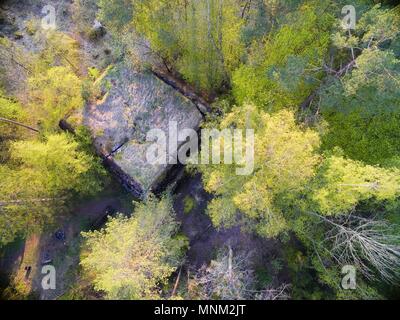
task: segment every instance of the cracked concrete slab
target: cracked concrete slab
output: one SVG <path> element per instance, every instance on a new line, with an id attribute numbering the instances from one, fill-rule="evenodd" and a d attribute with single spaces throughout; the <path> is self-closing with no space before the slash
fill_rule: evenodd
<path id="1" fill-rule="evenodd" d="M 161 129 L 166 135 L 168 142 L 168 128 L 170 121 L 177 121 L 178 130 L 189 128 L 197 131 L 202 120 L 202 116 L 195 104 L 172 87 L 161 80 L 151 73 L 139 72 L 132 69 L 122 63 L 112 67 L 98 80 L 103 96 L 95 103 L 87 105 L 83 112 L 83 124 L 89 128 L 93 136 L 95 145 L 101 155 L 106 156 L 127 175 L 140 185 L 142 194 L 156 187 L 166 174 L 170 166 L 166 164 L 160 165 L 149 164 L 146 160 L 146 150 L 150 143 L 146 141 L 146 134 L 151 129 Z"/>

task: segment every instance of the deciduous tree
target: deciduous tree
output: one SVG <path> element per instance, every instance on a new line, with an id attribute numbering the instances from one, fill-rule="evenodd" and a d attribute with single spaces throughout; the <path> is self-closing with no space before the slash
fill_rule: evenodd
<path id="1" fill-rule="evenodd" d="M 159 299 L 162 287 L 180 263 L 183 255 L 183 249 L 187 244 L 185 239 L 176 235 L 178 224 L 175 220 L 170 197 L 164 196 L 161 200 L 151 197 L 144 203 L 138 203 L 132 216 L 128 218 L 121 215 L 109 219 L 104 229 L 83 234 L 86 241 L 86 251 L 83 256 L 81 263 L 86 275 L 91 279 L 96 290 L 103 291 L 109 299 Z"/>

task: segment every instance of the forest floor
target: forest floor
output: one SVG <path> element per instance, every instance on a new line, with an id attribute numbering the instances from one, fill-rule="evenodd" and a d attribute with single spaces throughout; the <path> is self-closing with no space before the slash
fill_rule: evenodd
<path id="1" fill-rule="evenodd" d="M 209 264 L 212 259 L 215 259 L 218 253 L 223 250 L 227 250 L 228 246 L 232 248 L 234 254 L 238 254 L 242 253 L 249 254 L 250 259 L 249 263 L 260 283 L 277 285 L 277 284 L 290 282 L 288 271 L 284 265 L 278 266 L 279 262 L 283 261 L 281 248 L 278 241 L 259 237 L 251 233 L 244 232 L 239 226 L 227 229 L 217 229 L 213 226 L 209 216 L 207 214 L 207 204 L 213 197 L 204 190 L 200 173 L 192 176 L 186 175 L 178 184 L 175 190 L 174 208 L 178 220 L 181 224 L 181 231 L 189 240 L 189 247 L 183 268 L 188 273 L 196 272 L 201 267 Z M 186 208 L 188 199 L 193 199 L 193 205 Z"/>

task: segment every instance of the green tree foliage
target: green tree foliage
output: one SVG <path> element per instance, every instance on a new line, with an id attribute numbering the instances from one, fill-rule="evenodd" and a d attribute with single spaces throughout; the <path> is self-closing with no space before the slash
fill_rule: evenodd
<path id="1" fill-rule="evenodd" d="M 104 173 L 95 158 L 80 150 L 79 144 L 68 134 L 54 134 L 46 137 L 45 141 L 25 140 L 12 143 L 10 148 L 11 158 L 8 165 L 1 165 L 0 176 L 0 187 L 1 191 L 0 206 L 0 223 L 1 227 L 0 244 L 11 242 L 19 233 L 25 235 L 32 231 L 36 231 L 51 223 L 58 210 L 62 212 L 62 206 L 65 201 L 75 195 L 83 196 L 92 195 L 98 192 L 101 188 L 99 177 Z"/>
<path id="2" fill-rule="evenodd" d="M 378 48 L 383 46 L 397 37 L 399 33 L 399 26 L 400 18 L 395 9 L 388 9 L 382 8 L 380 4 L 378 4 L 368 10 L 360 10 L 362 14 L 360 18 L 358 19 L 355 30 L 351 31 L 341 29 L 332 36 L 335 45 L 340 48 L 349 48 L 353 47 L 360 50 L 368 48 Z"/>
<path id="3" fill-rule="evenodd" d="M 44 73 L 37 74 L 29 79 L 30 93 L 30 97 L 34 112 L 33 116 L 37 118 L 38 124 L 46 131 L 53 131 L 57 129 L 59 121 L 72 112 L 83 107 L 84 101 L 82 97 L 82 81 L 67 67 L 57 66 L 49 69 Z"/>
<path id="4" fill-rule="evenodd" d="M 399 117 L 400 95 L 398 88 L 400 83 L 400 64 L 393 44 L 400 35 L 400 16 L 392 9 L 382 9 L 379 4 L 362 14 L 354 31 L 349 32 L 339 31 L 334 34 L 332 38 L 337 51 L 336 57 L 338 68 L 347 73 L 342 77 L 336 75 L 328 79 L 327 83 L 320 91 L 319 107 L 322 112 L 323 119 L 329 123 L 329 132 L 323 139 L 323 145 L 325 149 L 331 149 L 337 146 L 341 147 L 349 157 L 372 164 L 392 165 L 396 163 L 399 150 Z"/>
<path id="5" fill-rule="evenodd" d="M 266 38 L 264 46 L 258 46 L 251 57 L 251 64 L 244 65 L 235 72 L 233 78 L 233 93 L 238 103 L 251 102 L 270 111 L 277 110 L 288 107 L 296 107 L 301 104 L 316 86 L 321 75 L 320 71 L 315 66 L 320 66 L 327 52 L 330 39 L 330 30 L 333 20 L 330 14 L 321 12 L 322 7 L 311 5 L 304 5 L 287 17 L 287 22 L 275 33 Z"/>
<path id="6" fill-rule="evenodd" d="M 304 130 L 295 123 L 293 113 L 286 111 L 282 111 L 272 116 L 252 106 L 248 105 L 240 108 L 236 108 L 224 118 L 221 124 L 222 128 L 251 128 L 255 130 L 255 145 L 254 174 L 247 176 L 237 176 L 234 166 L 226 165 L 203 166 L 201 169 L 206 190 L 214 193 L 218 196 L 210 202 L 209 213 L 214 224 L 219 227 L 232 225 L 239 222 L 238 210 L 242 213 L 245 220 L 250 221 L 259 234 L 268 237 L 274 237 L 287 228 L 287 222 L 285 216 L 285 208 L 289 208 L 291 203 L 314 175 L 320 157 L 316 152 L 319 145 L 319 139 L 318 134 L 308 129 Z"/>
<path id="7" fill-rule="evenodd" d="M 398 252 L 398 231 L 395 218 L 386 216 L 385 210 L 389 207 L 396 207 L 400 189 L 398 166 L 398 145 L 399 67 L 397 53 L 393 51 L 399 32 L 398 16 L 392 11 L 376 6 L 369 10 L 360 10 L 356 30 L 335 32 L 332 38 L 335 47 L 331 50 L 336 71 L 325 80 L 326 84 L 320 89 L 318 109 L 322 115 L 322 121 L 328 121 L 328 133 L 323 134 L 322 141 L 324 150 L 335 150 L 326 154 L 307 194 L 307 203 L 302 213 L 291 224 L 293 230 L 304 246 L 304 269 L 295 271 L 297 276 L 301 273 L 310 276 L 306 270 L 310 268 L 316 271 L 313 282 L 317 281 L 324 286 L 316 290 L 309 283 L 293 289 L 301 296 L 308 295 L 312 291 L 321 293 L 320 298 L 326 294 L 332 298 L 341 299 L 382 299 L 383 280 L 396 283 L 386 268 L 397 261 L 391 254 Z M 340 285 L 342 277 L 340 271 L 343 264 L 357 265 L 357 290 L 343 290 Z M 368 281 L 376 276 L 381 280 L 376 282 Z M 336 146 L 341 147 L 344 151 L 337 152 Z M 375 166 L 383 163 L 387 168 Z M 365 276 L 360 276 L 360 270 Z M 390 225 L 394 228 L 383 227 Z M 394 266 L 395 273 L 398 266 Z"/>
<path id="8" fill-rule="evenodd" d="M 175 220 L 170 197 L 165 196 L 159 200 L 151 196 L 145 203 L 138 204 L 131 218 L 120 215 L 115 218 L 110 218 L 103 230 L 82 234 L 86 240 L 86 249 L 81 260 L 81 264 L 86 274 L 92 281 L 96 290 L 103 291 L 109 299 L 155 299 L 160 298 L 160 289 L 180 263 L 184 248 L 187 244 L 185 239 L 175 236 L 179 225 Z"/>
<path id="9" fill-rule="evenodd" d="M 72 17 L 74 21 L 80 32 L 81 32 L 89 36 L 93 30 L 94 20 L 95 22 L 98 7 L 98 3 L 102 1 L 92 0 L 78 0 L 73 3 L 74 16 Z M 104 1 L 102 5 L 104 8 Z"/>
<path id="10" fill-rule="evenodd" d="M 299 0 L 248 0 L 243 2 L 241 15 L 245 21 L 242 31 L 242 37 L 245 44 L 249 47 L 253 42 L 257 42 L 262 39 L 277 28 L 284 19 L 287 14 L 296 10 L 303 1 Z"/>
<path id="11" fill-rule="evenodd" d="M 0 163 L 4 163 L 8 158 L 8 149 L 9 143 L 26 135 L 26 129 L 22 129 L 21 127 L 7 123 L 4 121 L 0 121 Z M 20 104 L 16 101 L 8 97 L 0 90 L 0 117 L 5 119 L 20 122 L 25 122 L 27 118 L 27 114 Z"/>
<path id="12" fill-rule="evenodd" d="M 355 30 L 342 30 L 341 10 L 346 1 L 315 0 L 311 1 L 293 0 L 171 0 L 80 0 L 73 3 L 78 27 L 88 34 L 96 16 L 112 36 L 113 58 L 123 58 L 137 67 L 136 58 L 144 67 L 163 64 L 172 74 L 178 75 L 204 93 L 227 93 L 227 100 L 236 103 L 238 107 L 223 107 L 225 114 L 204 125 L 228 130 L 249 128 L 255 130 L 254 172 L 248 176 L 237 175 L 237 164 L 200 166 L 205 189 L 214 195 L 208 206 L 208 212 L 214 225 L 221 228 L 238 225 L 263 237 L 281 238 L 293 284 L 292 297 L 318 299 L 326 298 L 351 299 L 381 298 L 384 280 L 392 285 L 398 280 L 400 163 L 400 7 L 392 9 L 369 0 L 356 0 L 357 21 Z M 82 78 L 79 43 L 63 32 L 36 32 L 32 39 L 37 51 L 29 55 L 10 39 L 0 37 L 1 81 L 8 94 L 0 92 L 0 118 L 9 119 L 0 123 L 0 245 L 8 243 L 18 236 L 42 229 L 64 210 L 66 204 L 78 196 L 92 195 L 101 189 L 100 177 L 104 172 L 91 154 L 91 142 L 87 131 L 78 127 L 75 137 L 58 133 L 58 122 L 78 109 L 98 93 L 93 82 L 101 73 L 90 67 L 88 80 Z M 165 196 L 160 199 L 150 196 L 148 200 L 137 205 L 132 217 L 119 216 L 110 219 L 102 230 L 84 233 L 85 245 L 81 261 L 84 273 L 96 289 L 110 299 L 138 299 L 163 298 L 162 288 L 181 262 L 188 241 L 177 233 L 179 226 L 174 217 L 171 198 Z M 241 282 L 249 271 L 248 266 L 239 269 L 238 280 L 230 274 L 233 257 L 231 253 L 200 271 L 199 286 L 206 290 L 206 296 L 230 296 L 229 277 L 242 289 L 251 282 Z M 357 278 L 357 290 L 342 290 L 340 266 L 353 263 L 361 272 Z M 24 128 L 12 121 L 39 128 L 40 133 Z M 28 91 L 25 95 L 25 78 L 28 78 Z M 305 114 L 307 123 L 300 121 Z M 19 101 L 9 97 L 18 95 Z"/>
<path id="13" fill-rule="evenodd" d="M 91 171 L 93 166 L 94 158 L 84 153 L 79 150 L 79 145 L 69 134 L 54 134 L 46 137 L 46 142 L 32 141 L 23 141 L 15 142 L 12 146 L 12 158 L 23 167 L 31 169 L 41 173 L 45 180 L 43 184 L 50 192 L 55 192 L 66 188 L 80 194 L 92 194 L 98 192 L 98 187 L 97 183 L 93 183 L 90 178 Z"/>
<path id="14" fill-rule="evenodd" d="M 244 52 L 244 47 L 241 40 L 241 30 L 243 22 L 240 18 L 236 0 L 208 0 L 206 1 L 191 1 L 189 6 L 185 13 L 187 22 L 183 26 L 183 32 L 179 36 L 179 40 L 178 45 L 183 47 L 183 53 L 180 57 L 177 62 L 178 69 L 188 81 L 195 84 L 198 88 L 202 88 L 209 91 L 220 88 L 222 84 L 229 84 L 231 72 L 236 68 Z"/>
<path id="15" fill-rule="evenodd" d="M 312 300 L 319 300 L 323 299 L 336 300 L 359 300 L 382 299 L 384 298 L 374 287 L 369 284 L 359 274 L 357 277 L 357 290 L 346 290 L 341 287 L 341 282 L 344 275 L 341 273 L 341 269 L 328 253 L 326 247 L 317 252 L 313 244 L 318 240 L 317 235 L 311 230 L 321 230 L 321 225 L 308 220 L 308 224 L 312 227 L 308 236 L 313 239 L 313 242 L 302 240 L 307 249 L 303 251 L 293 245 L 285 247 L 285 253 L 288 264 L 288 268 L 292 279 L 292 286 L 291 291 L 293 299 L 299 300 L 303 299 Z"/>
<path id="16" fill-rule="evenodd" d="M 400 93 L 398 89 L 400 84 L 400 64 L 391 51 L 383 51 L 375 49 L 366 49 L 356 60 L 357 68 L 352 73 L 347 75 L 342 79 L 337 79 L 323 91 L 321 103 L 323 117 L 328 121 L 330 130 L 324 140 L 324 147 L 328 149 L 339 145 L 350 157 L 370 163 L 378 163 L 382 164 L 399 154 L 400 149 L 399 138 L 399 119 Z"/>
<path id="17" fill-rule="evenodd" d="M 115 35 L 119 33 L 131 20 L 133 16 L 133 0 L 99 0 L 98 3 L 99 8 L 98 15 L 98 19 L 104 23 L 107 29 L 109 29 Z"/>
<path id="18" fill-rule="evenodd" d="M 394 202 L 400 191 L 399 173 L 397 169 L 385 169 L 345 158 L 338 152 L 333 154 L 319 155 L 320 140 L 318 133 L 296 124 L 293 113 L 285 110 L 279 112 L 271 116 L 253 106 L 246 105 L 240 108 L 235 108 L 221 120 L 221 128 L 253 128 L 255 132 L 255 148 L 254 171 L 253 175 L 243 176 L 237 175 L 234 165 L 223 165 L 201 166 L 205 188 L 217 196 L 209 204 L 208 210 L 214 224 L 218 227 L 229 227 L 236 224 L 249 225 L 262 236 L 275 237 L 285 230 L 296 229 L 298 223 L 302 224 L 309 211 L 317 212 L 322 215 L 345 215 L 352 211 L 363 201 L 372 199 L 377 202 Z"/>
<path id="19" fill-rule="evenodd" d="M 382 200 L 394 201 L 400 194 L 400 173 L 398 169 L 385 169 L 364 164 L 356 161 L 345 159 L 343 157 L 334 155 L 325 160 L 319 171 L 318 176 L 315 180 L 316 184 L 313 188 L 315 191 L 311 193 L 312 200 L 318 204 L 316 210 L 325 215 L 329 215 L 344 214 L 355 209 L 356 205 L 361 201 L 373 198 L 377 201 L 384 201 Z"/>
<path id="20" fill-rule="evenodd" d="M 64 32 L 37 32 L 32 39 L 38 50 L 34 52 L 25 52 L 12 41 L 6 38 L 1 38 L 0 53 L 5 62 L 4 82 L 11 82 L 5 88 L 15 94 L 16 98 L 11 98 L 1 91 L 0 100 L 0 116 L 5 121 L 0 121 L 0 177 L 0 224 L 1 228 L 0 245 L 10 242 L 18 236 L 23 236 L 40 230 L 54 222 L 56 216 L 65 212 L 66 206 L 72 199 L 93 195 L 102 189 L 102 178 L 105 172 L 89 149 L 86 135 L 77 129 L 76 141 L 70 134 L 57 134 L 59 121 L 83 106 L 82 89 L 82 81 L 79 77 L 80 56 L 78 43 Z M 11 71 L 22 76 L 16 80 L 14 75 L 9 75 Z"/>
<path id="21" fill-rule="evenodd" d="M 240 16 L 240 7 L 237 0 L 178 1 L 155 0 L 125 1 L 100 1 L 99 19 L 116 35 L 120 36 L 119 30 L 133 26 L 136 33 L 147 41 L 151 48 L 167 65 L 172 66 L 188 81 L 194 84 L 200 89 L 211 91 L 219 88 L 229 82 L 230 74 L 238 64 L 244 50 L 241 40 L 241 32 L 242 20 Z"/>
<path id="22" fill-rule="evenodd" d="M 35 63 L 33 69 L 35 74 L 45 72 L 49 67 L 60 66 L 68 67 L 76 74 L 80 74 L 80 55 L 78 42 L 66 34 L 61 32 L 51 31 L 44 34 L 38 39 L 44 43 L 40 46 L 44 47 L 38 54 L 36 58 L 32 57 Z"/>

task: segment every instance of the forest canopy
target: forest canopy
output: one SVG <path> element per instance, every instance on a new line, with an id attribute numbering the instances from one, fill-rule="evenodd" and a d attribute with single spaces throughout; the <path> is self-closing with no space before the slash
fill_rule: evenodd
<path id="1" fill-rule="evenodd" d="M 109 127 L 94 132 L 88 129 L 87 111 L 103 109 L 113 87 L 122 92 L 115 79 L 110 80 L 105 76 L 116 64 L 155 77 L 176 91 L 195 106 L 203 121 L 200 129 L 215 129 L 233 133 L 235 129 L 254 129 L 254 169 L 250 175 L 237 175 L 235 164 L 218 163 L 186 166 L 176 177 L 165 173 L 158 176 L 169 186 L 147 188 L 141 201 L 134 201 L 128 212 L 103 215 L 102 223 L 80 228 L 74 235 L 79 240 L 75 254 L 75 289 L 64 290 L 71 296 L 76 290 L 86 298 L 91 294 L 104 299 L 366 299 L 399 297 L 400 278 L 400 7 L 392 1 L 355 0 L 352 5 L 356 13 L 353 28 L 344 20 L 346 1 L 314 0 L 77 0 L 56 9 L 66 17 L 56 30 L 42 30 L 38 21 L 24 22 L 23 32 L 0 26 L 0 246 L 4 248 L 19 239 L 48 232 L 61 221 L 73 221 L 73 207 L 86 208 L 86 200 L 106 201 L 101 192 L 118 192 L 132 203 L 126 181 L 130 173 L 110 164 L 121 148 L 129 148 L 128 133 L 122 132 L 117 144 L 104 154 L 108 146 L 94 144 L 94 136 L 104 136 Z M 116 121 L 109 108 L 98 119 L 116 122 L 125 121 L 134 135 L 140 122 L 143 130 L 161 126 L 159 120 L 149 123 L 149 109 L 135 118 L 127 111 Z M 342 267 L 349 265 L 357 270 L 357 290 L 346 290 L 342 284 Z M 181 181 L 192 181 L 193 175 L 201 180 L 201 187 L 179 188 Z M 118 96 L 117 102 L 139 110 L 132 97 Z M 242 240 L 251 239 L 260 257 L 251 256 Z M 200 240 L 215 246 L 200 253 L 196 246 Z M 239 235 L 236 241 L 219 244 L 229 232 Z M 151 108 L 160 112 L 162 106 L 156 98 Z M 199 235 L 192 223 L 206 227 Z M 218 234 L 218 240 L 203 240 L 210 234 Z M 118 179 L 110 179 L 105 167 Z M 135 84 L 129 84 L 124 92 L 134 89 Z M 119 192 L 116 184 L 126 188 Z"/>

